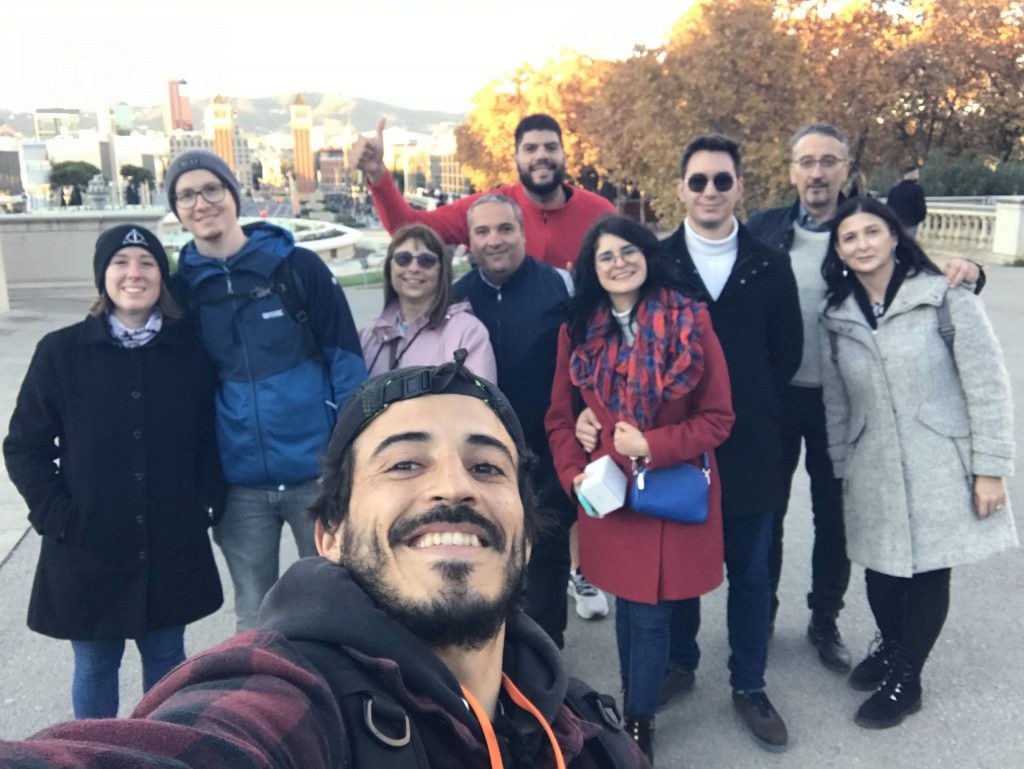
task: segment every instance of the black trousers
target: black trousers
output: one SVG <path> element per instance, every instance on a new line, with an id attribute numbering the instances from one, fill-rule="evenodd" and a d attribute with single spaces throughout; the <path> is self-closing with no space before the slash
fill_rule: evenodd
<path id="1" fill-rule="evenodd" d="M 560 650 L 564 645 L 564 633 L 567 626 L 567 611 L 568 605 L 567 586 L 570 572 L 569 529 L 576 519 L 576 508 L 559 486 L 554 472 L 551 468 L 549 472 L 539 471 L 536 476 L 537 503 L 547 524 L 536 536 L 527 569 L 527 584 L 524 610 L 552 639 Z"/>
<path id="2" fill-rule="evenodd" d="M 915 574 L 910 578 L 894 577 L 867 569 L 865 575 L 868 601 L 883 639 L 898 642 L 903 657 L 915 673 L 919 675 L 943 627 L 949 609 L 951 568 Z"/>
<path id="3" fill-rule="evenodd" d="M 821 388 L 791 386 L 784 391 L 782 427 L 783 460 L 787 479 L 787 503 L 777 515 L 770 558 L 772 582 L 772 618 L 778 607 L 778 587 L 782 568 L 784 519 L 793 476 L 798 466 L 802 442 L 806 448 L 805 465 L 810 481 L 814 534 L 811 590 L 807 597 L 808 608 L 835 616 L 841 610 L 850 575 L 850 563 L 846 555 L 846 544 L 842 508 L 842 482 L 834 477 L 828 450 L 825 415 Z"/>

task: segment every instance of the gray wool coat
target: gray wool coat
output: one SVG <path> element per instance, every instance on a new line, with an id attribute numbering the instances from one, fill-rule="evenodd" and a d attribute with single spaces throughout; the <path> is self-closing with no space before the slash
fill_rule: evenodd
<path id="1" fill-rule="evenodd" d="M 905 280 L 876 329 L 872 330 L 852 295 L 836 308 L 822 308 L 823 384 L 830 452 L 836 477 L 842 479 L 848 554 L 851 560 L 875 571 L 898 577 L 975 562 L 1018 543 L 1011 507 L 979 520 L 973 506 L 973 475 L 1011 476 L 1014 448 L 1010 386 L 1000 347 L 979 298 L 963 288 L 948 290 L 943 276 L 920 274 Z M 946 295 L 955 331 L 952 356 L 940 334 L 937 309 Z"/>

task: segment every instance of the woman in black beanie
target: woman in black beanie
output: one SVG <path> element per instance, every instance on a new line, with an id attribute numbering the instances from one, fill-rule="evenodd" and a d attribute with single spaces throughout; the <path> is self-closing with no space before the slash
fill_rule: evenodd
<path id="1" fill-rule="evenodd" d="M 9 475 L 28 505 L 30 522 L 42 540 L 28 614 L 28 627 L 45 635 L 71 640 L 74 653 L 72 700 L 75 718 L 114 717 L 118 710 L 118 673 L 126 639 L 134 639 L 142 658 L 144 691 L 184 659 L 184 625 L 215 611 L 222 603 L 221 586 L 206 530 L 221 510 L 223 489 L 213 425 L 215 375 L 192 328 L 184 321 L 167 288 L 168 262 L 158 238 L 144 227 L 128 224 L 106 230 L 97 241 L 94 262 L 98 298 L 84 321 L 48 334 L 39 343 L 18 397 L 3 450 Z"/>

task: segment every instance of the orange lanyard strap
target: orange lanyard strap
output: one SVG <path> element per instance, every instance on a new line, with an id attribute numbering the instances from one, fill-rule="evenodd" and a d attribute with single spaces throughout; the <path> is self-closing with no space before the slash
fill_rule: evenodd
<path id="1" fill-rule="evenodd" d="M 557 769 L 565 769 L 565 764 L 561 750 L 551 729 L 547 722 L 534 705 L 518 689 L 511 681 L 506 674 L 502 673 L 503 686 L 513 701 L 536 718 L 547 735 L 553 750 Z M 484 734 L 492 769 L 504 769 L 497 738 L 489 717 L 475 698 L 465 687 L 460 687 L 463 695 L 480 724 Z"/>

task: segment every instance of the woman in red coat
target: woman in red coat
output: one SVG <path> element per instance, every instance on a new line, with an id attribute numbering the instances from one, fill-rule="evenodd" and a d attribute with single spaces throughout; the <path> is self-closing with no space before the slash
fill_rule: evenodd
<path id="1" fill-rule="evenodd" d="M 576 493 L 585 476 L 582 470 L 590 461 L 609 454 L 627 475 L 631 471 L 630 456 L 641 457 L 652 471 L 685 462 L 698 465 L 703 452 L 710 453 L 712 476 L 707 523 L 696 525 L 678 524 L 635 512 L 625 507 L 601 519 L 579 514 L 580 559 L 583 571 L 594 584 L 617 597 L 616 626 L 622 677 L 628 684 L 625 707 L 631 732 L 650 755 L 659 690 L 668 660 L 671 613 L 676 602 L 712 591 L 723 581 L 723 553 L 719 485 L 713 450 L 727 438 L 734 420 L 728 376 L 723 354 L 704 305 L 673 290 L 669 262 L 662 256 L 657 239 L 645 228 L 626 217 L 614 216 L 599 220 L 585 235 L 575 268 L 576 293 L 569 305 L 569 320 L 560 330 L 557 366 L 546 426 L 556 468 L 565 490 Z M 588 453 L 575 436 L 576 416 L 584 406 L 591 408 L 601 426 L 596 447 Z"/>

